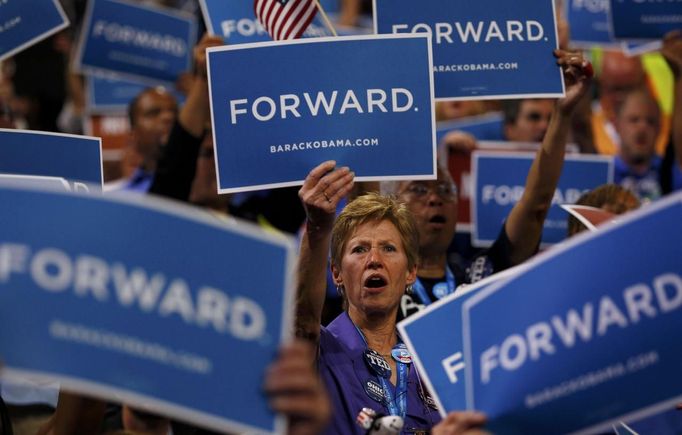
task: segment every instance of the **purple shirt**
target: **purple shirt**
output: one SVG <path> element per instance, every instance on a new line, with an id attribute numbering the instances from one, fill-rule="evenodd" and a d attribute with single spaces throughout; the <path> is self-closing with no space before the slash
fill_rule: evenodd
<path id="1" fill-rule="evenodd" d="M 318 368 L 328 390 L 333 406 L 331 422 L 325 434 L 364 434 L 365 432 L 354 420 L 363 407 L 372 408 L 380 414 L 389 414 L 386 406 L 370 397 L 365 390 L 366 381 L 378 381 L 377 376 L 371 372 L 362 355 L 367 346 L 345 311 L 326 327 L 321 328 Z M 413 364 L 409 364 L 409 372 L 407 382 L 407 409 L 403 433 L 409 433 L 415 430 L 428 430 L 442 419 L 437 410 L 426 405 L 421 392 L 424 387 Z M 395 394 L 395 387 L 390 386 Z"/>

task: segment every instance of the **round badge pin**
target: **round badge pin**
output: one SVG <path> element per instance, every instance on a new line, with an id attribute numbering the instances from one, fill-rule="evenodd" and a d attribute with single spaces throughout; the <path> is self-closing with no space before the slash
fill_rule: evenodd
<path id="1" fill-rule="evenodd" d="M 411 355 L 404 344 L 401 343 L 392 349 L 391 354 L 394 360 L 406 364 L 410 364 L 412 361 Z"/>
<path id="2" fill-rule="evenodd" d="M 384 395 L 383 387 L 377 382 L 369 378 L 364 385 L 364 389 L 367 395 L 373 400 L 380 403 L 383 403 Z"/>
<path id="3" fill-rule="evenodd" d="M 364 358 L 366 362 L 373 372 L 379 376 L 386 378 L 390 378 L 391 374 L 391 369 L 389 365 L 385 359 L 377 352 L 369 348 L 364 351 Z"/>
<path id="4" fill-rule="evenodd" d="M 446 282 L 440 282 L 436 284 L 435 284 L 433 288 L 433 292 L 434 296 L 438 299 L 442 299 L 443 297 L 447 296 L 448 292 L 448 286 Z"/>

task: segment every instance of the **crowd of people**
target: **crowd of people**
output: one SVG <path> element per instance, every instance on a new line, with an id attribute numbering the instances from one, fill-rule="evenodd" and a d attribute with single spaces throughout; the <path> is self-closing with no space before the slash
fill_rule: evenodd
<path id="1" fill-rule="evenodd" d="M 273 409 L 289 417 L 289 434 L 350 434 L 368 431 L 355 421 L 368 408 L 376 413 L 401 417 L 402 430 L 407 433 L 482 434 L 486 416 L 476 412 L 452 412 L 442 419 L 396 328 L 396 323 L 463 286 L 524 262 L 538 253 L 542 231 L 560 177 L 568 143 L 575 143 L 581 153 L 614 155 L 615 182 L 583 195 L 578 201 L 619 215 L 682 188 L 682 29 L 664 36 L 660 53 L 670 70 L 670 86 L 661 90 L 639 56 L 629 57 L 618 51 L 601 52 L 594 67 L 588 56 L 571 49 L 567 32 L 553 56 L 565 75 L 565 98 L 437 103 L 436 112 L 441 119 L 501 110 L 504 120 L 501 135 L 507 141 L 539 143 L 522 196 L 506 218 L 493 245 L 470 256 L 450 256 L 457 223 L 458 188 L 445 164 L 438 165 L 437 180 L 370 183 L 354 183 L 353 168 L 341 167 L 331 160 L 312 168 L 301 188 L 284 188 L 229 196 L 217 194 L 206 67 L 206 49 L 225 44 L 221 36 L 204 34 L 195 47 L 193 72 L 177 79 L 186 101 L 180 105 L 171 91 L 162 87 L 148 87 L 128 103 L 129 145 L 125 152 L 135 164 L 131 171 L 119 166 L 120 179 L 105 173 L 105 190 L 162 196 L 195 205 L 220 216 L 232 216 L 256 222 L 266 230 L 297 234 L 301 243 L 297 268 L 296 341 L 284 347 L 264 375 L 263 387 Z M 82 133 L 86 115 L 83 78 L 69 69 L 69 61 L 86 1 L 64 0 L 73 27 L 1 63 L 0 84 L 0 127 Z M 111 433 L 200 434 L 208 431 L 124 405 L 61 390 L 57 401 L 53 394 L 33 395 L 31 401 L 14 400 L 3 387 L 0 399 L 0 433 L 81 434 Z M 484 138 L 453 130 L 439 144 L 441 164 L 453 153 L 471 153 Z M 343 0 L 338 20 L 352 26 L 366 7 L 363 2 Z M 196 1 L 145 1 L 182 9 L 200 16 Z M 575 220 L 570 220 L 569 236 L 585 229 Z M 670 114 L 660 108 L 667 97 L 672 102 Z"/>

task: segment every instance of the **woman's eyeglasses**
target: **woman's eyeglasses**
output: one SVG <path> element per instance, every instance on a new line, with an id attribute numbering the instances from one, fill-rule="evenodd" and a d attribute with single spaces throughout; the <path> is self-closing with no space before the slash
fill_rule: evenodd
<path id="1" fill-rule="evenodd" d="M 434 186 L 430 186 L 422 183 L 411 183 L 405 188 L 404 192 L 418 199 L 425 199 L 430 193 L 434 193 L 440 197 L 444 201 L 454 201 L 457 197 L 457 189 L 453 184 L 445 183 L 440 183 Z"/>

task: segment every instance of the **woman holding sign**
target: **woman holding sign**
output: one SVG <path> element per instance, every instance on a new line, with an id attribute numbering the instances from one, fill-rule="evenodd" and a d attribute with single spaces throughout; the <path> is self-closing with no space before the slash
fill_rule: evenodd
<path id="1" fill-rule="evenodd" d="M 448 429 L 445 433 L 456 433 L 482 424 L 485 417 L 476 413 L 453 413 L 439 425 L 434 427 L 441 419 L 433 401 L 426 390 L 407 350 L 396 331 L 396 315 L 402 295 L 415 281 L 417 268 L 418 236 L 412 216 L 405 206 L 389 198 L 374 194 L 364 195 L 349 203 L 338 217 L 334 220 L 336 205 L 352 188 L 354 174 L 347 168 L 335 168 L 335 162 L 329 160 L 311 171 L 299 193 L 307 213 L 307 226 L 303 238 L 300 258 L 297 309 L 297 333 L 318 343 L 317 365 L 331 395 L 334 412 L 331 423 L 326 432 L 342 434 L 364 433 L 365 429 L 358 424 L 373 418 L 377 421 L 384 415 L 401 417 L 385 417 L 386 424 L 409 433 Z M 327 257 L 330 247 L 333 278 L 338 290 L 343 296 L 346 310 L 327 327 L 319 326 L 325 294 Z"/>
<path id="2" fill-rule="evenodd" d="M 418 249 L 418 236 L 412 216 L 405 206 L 385 197 L 370 194 L 363 196 L 348 204 L 338 217 L 334 219 L 337 204 L 352 188 L 354 174 L 347 168 L 335 168 L 335 162 L 329 161 L 318 166 L 309 173 L 299 193 L 307 213 L 307 224 L 302 241 L 298 273 L 297 334 L 318 344 L 317 365 L 332 399 L 334 413 L 327 433 L 347 434 L 365 432 L 353 422 L 365 423 L 373 414 L 396 416 L 400 426 L 395 432 L 412 433 L 431 430 L 435 434 L 458 434 L 479 427 L 486 420 L 482 414 L 468 412 L 451 413 L 441 422 L 433 401 L 424 387 L 409 354 L 396 331 L 396 317 L 402 296 L 416 280 Z M 561 108 L 568 111 L 585 91 L 592 75 L 591 65 L 579 54 L 558 50 L 554 53 L 568 83 L 567 96 L 559 102 Z M 331 247 L 332 278 L 344 300 L 345 311 L 326 327 L 321 327 L 320 322 L 325 295 L 327 257 Z M 551 164 L 544 171 L 561 171 L 561 165 Z M 548 159 L 544 152 L 539 158 Z"/>

